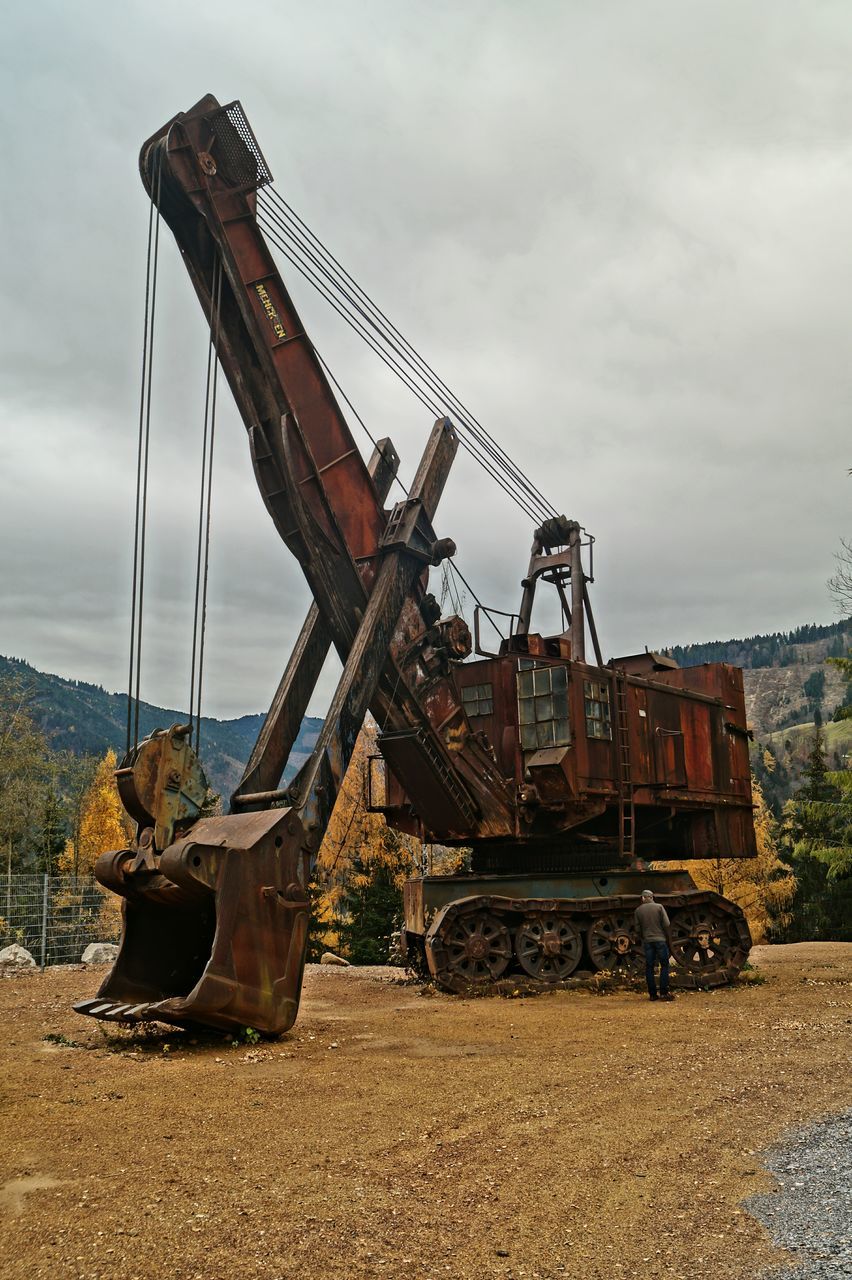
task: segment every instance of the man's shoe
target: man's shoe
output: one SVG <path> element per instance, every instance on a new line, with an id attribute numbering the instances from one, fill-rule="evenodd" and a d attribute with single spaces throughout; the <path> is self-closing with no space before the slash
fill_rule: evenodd
<path id="1" fill-rule="evenodd" d="M 671 992 L 661 993 L 660 999 L 664 1000 L 669 1002 L 674 1001 L 675 997 Z"/>
<path id="2" fill-rule="evenodd" d="M 653 994 L 649 994 L 649 999 L 652 1001 L 657 1001 L 659 998 L 657 994 L 655 993 L 651 993 Z"/>

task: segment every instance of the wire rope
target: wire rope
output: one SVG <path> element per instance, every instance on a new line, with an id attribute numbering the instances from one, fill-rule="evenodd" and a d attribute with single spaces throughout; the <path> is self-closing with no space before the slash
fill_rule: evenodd
<path id="1" fill-rule="evenodd" d="M 349 408 L 358 423 L 378 453 L 379 445 L 343 388 L 316 347 L 311 344 L 315 355 L 339 394 Z M 407 498 L 409 490 L 395 473 L 392 480 L 402 489 Z"/>
<path id="2" fill-rule="evenodd" d="M 334 280 L 339 288 L 360 313 L 395 350 L 402 352 L 427 376 L 433 389 L 439 389 L 447 398 L 447 402 L 460 418 L 462 426 L 472 434 L 495 461 L 503 465 L 511 477 L 535 504 L 540 504 L 546 515 L 557 515 L 556 510 L 511 458 L 445 383 L 331 252 L 275 189 L 271 186 L 262 193 L 268 211 L 270 198 L 276 203 L 279 212 L 287 222 L 290 236 L 317 261 L 317 254 L 324 265 L 324 273 L 330 281 Z M 357 295 L 354 299 L 343 283 L 344 279 Z"/>
<path id="3" fill-rule="evenodd" d="M 533 503 L 545 502 L 508 456 L 482 428 L 475 430 L 467 419 L 472 417 L 457 398 L 380 310 L 312 233 L 305 227 L 307 234 L 313 238 L 320 257 L 294 227 L 292 220 L 286 221 L 270 210 L 267 204 L 267 209 L 283 233 L 290 237 L 291 247 L 306 254 L 312 264 L 322 273 L 348 306 L 377 333 L 380 340 L 406 362 L 413 374 L 434 394 L 446 398 L 446 402 L 453 411 L 461 431 L 469 431 L 478 448 L 490 455 L 497 468 L 503 466 L 515 481 L 525 490 Z M 352 295 L 336 273 L 335 267 L 350 280 L 363 299 L 368 311 Z M 291 208 L 273 190 L 273 194 L 285 209 Z M 546 504 L 538 518 L 545 518 Z M 396 334 L 399 342 L 392 337 L 391 333 Z"/>
<path id="4" fill-rule="evenodd" d="M 435 401 L 426 399 L 422 391 L 396 360 L 387 356 L 365 330 L 359 321 L 341 308 L 313 271 L 297 258 L 283 242 L 273 226 L 259 214 L 258 220 L 270 239 L 288 261 L 292 263 L 332 307 L 362 338 L 365 342 L 412 392 L 424 407 L 435 416 L 444 416 L 442 410 Z M 459 442 L 494 479 L 536 525 L 548 517 L 545 513 L 533 509 L 517 495 L 501 475 L 499 471 L 487 458 L 482 456 L 479 446 L 459 434 Z"/>
<path id="5" fill-rule="evenodd" d="M 206 573 L 206 552 L 209 548 L 209 530 L 205 547 L 205 511 L 209 510 L 208 456 L 210 450 L 210 465 L 212 469 L 212 448 L 210 438 L 211 414 L 211 400 L 214 386 L 215 372 L 217 367 L 216 340 L 221 293 L 221 259 L 217 259 L 214 269 L 210 295 L 211 307 L 209 340 L 208 344 L 202 443 L 202 453 L 198 510 L 198 524 L 190 680 L 189 723 L 193 726 L 195 719 L 196 675 L 201 608 L 202 582 Z M 199 721 L 195 731 L 197 738 L 200 734 L 200 708 Z M 200 679 L 198 691 L 200 703 Z"/>
<path id="6" fill-rule="evenodd" d="M 219 362 L 216 352 L 221 307 L 222 271 L 221 259 L 217 259 L 213 280 L 213 314 L 211 319 L 212 379 L 212 393 L 210 397 L 209 430 L 209 449 L 207 457 L 206 503 L 200 616 L 199 627 L 197 701 L 195 740 L 195 751 L 200 752 L 203 669 L 206 629 L 212 496 L 213 460 L 215 438 L 216 410 Z M 205 435 L 207 430 L 205 422 Z"/>
<path id="7" fill-rule="evenodd" d="M 273 211 L 270 217 L 259 213 L 259 221 L 278 248 L 334 309 L 432 413 L 440 413 L 439 405 L 443 399 L 443 393 L 397 344 L 388 338 L 351 298 L 347 291 L 317 262 L 316 257 L 308 252 L 309 264 L 303 260 L 304 248 L 299 242 L 284 242 L 281 236 L 289 234 L 288 229 Z M 467 424 L 456 411 L 455 405 L 446 400 L 454 415 L 460 443 L 534 522 L 538 523 L 549 517 L 549 510 L 532 506 L 538 500 L 525 495 L 521 498 L 513 488 L 511 478 L 501 473 L 502 461 L 495 453 L 488 437 L 485 442 L 475 431 L 467 437 Z M 365 328 L 366 323 L 376 331 L 376 337 Z M 329 285 L 318 276 L 318 271 L 329 280 Z M 381 347 L 384 341 L 393 354 Z M 333 290 L 337 291 L 338 297 L 333 296 Z"/>
<path id="8" fill-rule="evenodd" d="M 162 160 L 160 156 L 156 179 L 156 196 L 152 190 L 149 212 L 144 319 L 142 371 L 138 435 L 136 491 L 128 695 L 127 751 L 138 746 L 145 558 L 147 526 L 147 506 L 154 341 L 154 326 L 156 302 L 160 216 L 159 209 L 162 175 Z"/>
<path id="9" fill-rule="evenodd" d="M 258 210 L 258 221 L 273 243 L 288 260 L 430 412 L 439 416 L 448 408 L 453 415 L 460 443 L 534 523 L 540 523 L 554 513 L 553 509 L 540 498 L 529 492 L 530 486 L 521 472 L 487 434 L 470 427 L 464 410 L 454 396 L 445 392 L 439 379 L 433 378 L 424 362 L 417 363 L 402 346 L 385 332 L 358 304 L 339 279 L 310 252 L 267 202 Z"/>
<path id="10" fill-rule="evenodd" d="M 449 568 L 457 575 L 478 605 L 482 607 L 481 602 L 473 589 L 458 569 L 455 558 L 442 562 L 442 583 L 440 604 L 442 609 L 445 602 L 448 598 L 452 607 L 459 615 L 464 613 L 459 593 L 449 575 Z M 362 417 L 316 347 L 314 345 L 313 350 L 323 368 L 369 440 L 378 451 L 379 445 L 367 427 Z M 408 497 L 409 491 L 398 478 L 393 477 Z"/>
<path id="11" fill-rule="evenodd" d="M 449 561 L 453 571 L 460 579 L 469 593 L 480 607 L 484 607 L 481 601 L 475 591 L 461 572 L 454 559 Z"/>

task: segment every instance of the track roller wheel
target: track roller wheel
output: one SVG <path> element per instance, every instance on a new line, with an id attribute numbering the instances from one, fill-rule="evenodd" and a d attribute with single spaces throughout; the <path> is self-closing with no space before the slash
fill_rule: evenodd
<path id="1" fill-rule="evenodd" d="M 634 934 L 632 912 L 611 911 L 598 917 L 590 924 L 587 934 L 587 942 L 589 957 L 596 968 L 611 971 L 617 969 L 630 974 L 639 972 L 643 963 Z"/>
<path id="2" fill-rule="evenodd" d="M 543 914 L 527 916 L 518 928 L 515 935 L 515 948 L 520 965 L 529 976 L 545 982 L 557 982 L 568 977 L 578 965 L 582 952 L 582 936 L 570 919 L 554 914 Z"/>
<path id="3" fill-rule="evenodd" d="M 441 939 L 446 958 L 446 977 L 454 989 L 460 990 L 465 987 L 482 986 L 497 980 L 507 968 L 512 956 L 512 947 L 509 932 L 502 920 L 485 909 L 459 915 L 449 923 Z"/>
<path id="4" fill-rule="evenodd" d="M 742 966 L 748 953 L 748 946 L 742 938 L 738 917 L 710 903 L 702 903 L 695 906 L 678 909 L 673 914 L 671 925 L 674 958 L 678 966 L 678 974 L 695 980 L 698 986 L 702 980 L 714 981 L 725 980 Z"/>

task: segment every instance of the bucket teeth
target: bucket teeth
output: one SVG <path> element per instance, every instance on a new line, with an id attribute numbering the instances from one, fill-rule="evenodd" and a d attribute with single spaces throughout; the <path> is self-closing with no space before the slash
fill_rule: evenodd
<path id="1" fill-rule="evenodd" d="M 120 1022 L 135 1022 L 144 1020 L 151 1007 L 150 1002 L 136 1003 L 117 1003 L 113 1001 L 105 1001 L 97 999 L 91 999 L 76 1003 L 73 1007 L 76 1012 L 97 1018 L 101 1020 Z"/>

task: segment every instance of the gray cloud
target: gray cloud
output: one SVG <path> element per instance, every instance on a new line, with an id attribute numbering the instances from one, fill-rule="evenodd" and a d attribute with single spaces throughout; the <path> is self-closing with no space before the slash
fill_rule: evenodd
<path id="1" fill-rule="evenodd" d="M 597 534 L 595 610 L 606 653 L 773 629 L 832 616 L 824 586 L 840 534 L 848 534 L 851 259 L 846 242 L 852 202 L 852 17 L 845 3 L 626 3 L 319 3 L 299 11 L 260 4 L 64 3 L 7 6 L 2 114 L 5 184 L 0 271 L 0 574 L 0 648 L 47 668 L 121 688 L 125 680 L 147 204 L 135 168 L 141 140 L 207 91 L 243 100 L 282 192 L 553 501 Z M 173 244 L 164 241 L 156 350 L 151 525 L 143 692 L 152 702 L 186 702 L 205 343 L 204 323 Z M 217 452 L 206 707 L 234 715 L 267 702 L 309 599 L 299 571 L 274 534 L 255 490 L 241 422 L 225 402 Z M 438 528 L 457 539 L 461 569 L 488 602 L 513 608 L 532 533 L 527 521 L 463 455 L 443 499 Z M 376 435 L 392 435 L 410 477 L 430 425 L 428 416 L 293 273 L 284 273 L 318 346 Z"/>

